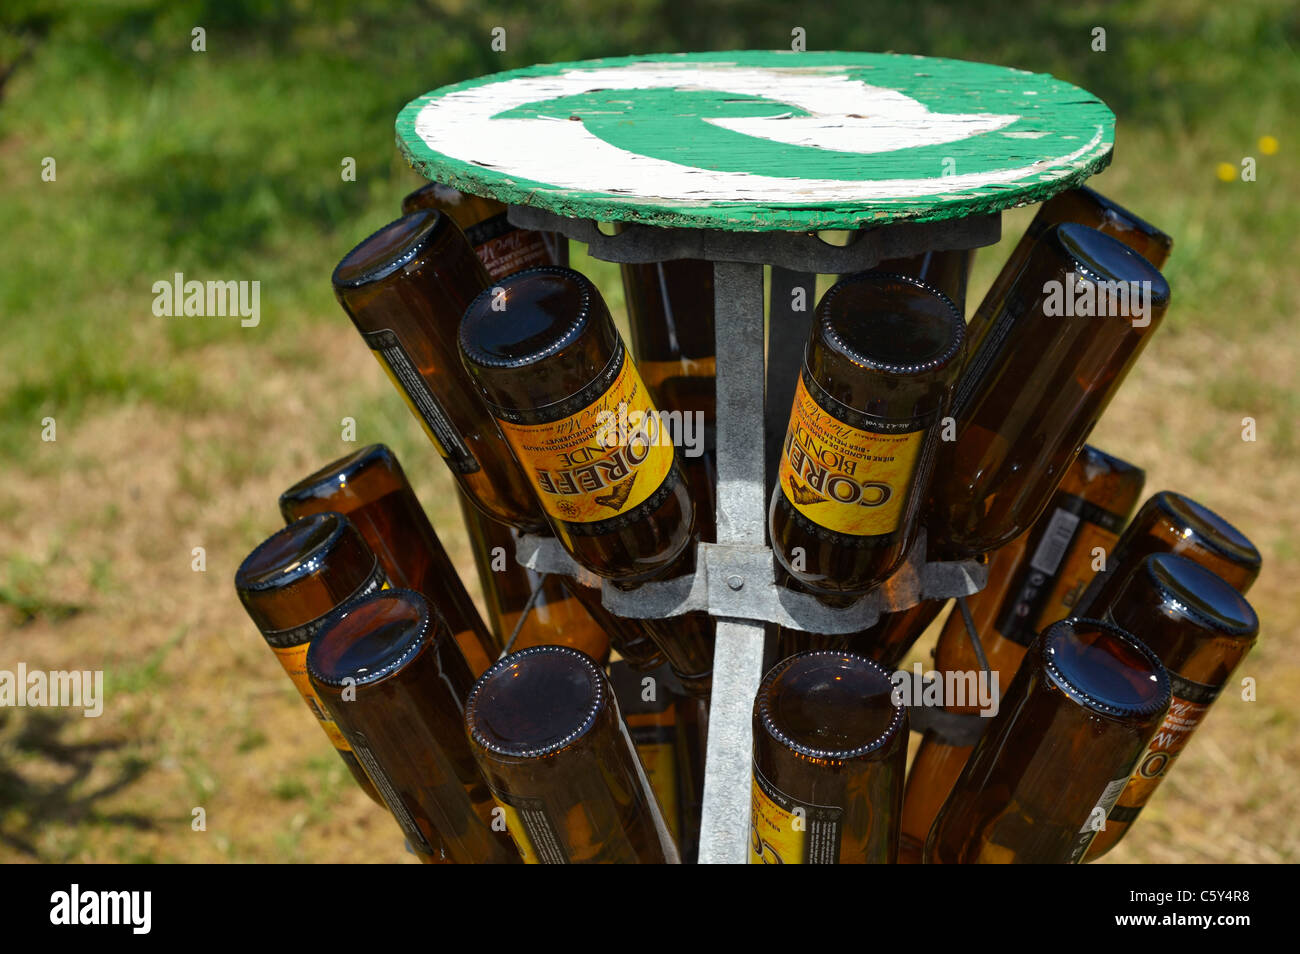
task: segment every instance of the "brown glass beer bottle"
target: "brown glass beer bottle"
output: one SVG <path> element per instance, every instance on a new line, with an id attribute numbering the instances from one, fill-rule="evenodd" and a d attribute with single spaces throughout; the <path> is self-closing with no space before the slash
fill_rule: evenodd
<path id="1" fill-rule="evenodd" d="M 668 828 L 680 850 L 682 846 L 682 804 L 677 747 L 679 735 L 675 702 L 677 697 L 670 689 L 671 671 L 665 666 L 653 674 L 640 673 L 618 660 L 609 666 L 609 679 L 639 758 L 657 798 Z"/>
<path id="2" fill-rule="evenodd" d="M 466 494 L 489 516 L 515 526 L 537 529 L 544 524 L 526 480 L 513 463 L 492 418 L 478 400 L 458 356 L 455 337 L 460 318 L 469 302 L 487 286 L 488 278 L 468 242 L 452 220 L 434 211 L 419 211 L 403 217 L 365 239 L 343 258 L 333 273 L 334 294 L 421 424 Z"/>
<path id="3" fill-rule="evenodd" d="M 1099 550 L 1108 553 L 1137 502 L 1145 479 L 1142 469 L 1087 445 L 1069 468 L 1050 504 L 1029 532 L 996 552 L 991 562 L 988 587 L 966 599 L 991 670 L 997 674 L 999 687 L 1003 692 L 1011 682 L 1032 639 L 1047 626 L 1071 614 L 1077 599 L 1093 576 Z M 901 854 L 905 859 L 918 860 L 921 847 L 941 804 L 951 790 L 972 747 L 968 739 L 955 739 L 937 730 L 926 731 L 910 771 L 904 805 Z M 941 632 L 935 651 L 936 668 L 941 672 L 976 672 L 980 667 L 961 613 L 955 609 Z M 946 706 L 951 712 L 969 715 L 978 711 L 972 707 Z"/>
<path id="4" fill-rule="evenodd" d="M 754 742 L 750 850 L 750 864 L 837 864 L 892 863 L 896 860 L 908 731 L 907 709 L 896 702 L 889 672 L 877 663 L 849 653 L 818 651 L 798 654 L 779 662 L 763 679 L 755 701 L 753 719 Z"/>
<path id="5" fill-rule="evenodd" d="M 547 267 L 515 274 L 471 303 L 461 324 L 460 344 L 465 363 L 480 394 L 496 418 L 520 466 L 530 478 L 557 537 L 577 562 L 605 578 L 638 581 L 654 578 L 670 566 L 690 543 L 693 508 L 671 444 L 659 430 L 656 410 L 596 288 L 577 271 Z"/>
<path id="6" fill-rule="evenodd" d="M 506 656 L 479 678 L 470 694 L 464 720 L 475 756 L 500 807 L 519 852 L 527 863 L 680 863 L 678 851 L 620 712 L 608 679 L 588 656 L 566 647 L 540 645 Z"/>
<path id="7" fill-rule="evenodd" d="M 691 570 L 693 506 L 670 436 L 661 429 L 657 411 L 596 289 L 582 274 L 563 268 L 537 268 L 511 276 L 471 303 L 461 324 L 460 345 L 466 367 L 506 437 L 516 460 L 532 482 L 557 539 L 581 566 L 624 587 Z M 706 692 L 712 664 L 712 628 L 707 614 L 694 613 L 666 620 L 646 620 L 645 625 L 687 689 Z"/>
<path id="8" fill-rule="evenodd" d="M 1043 203 L 1005 263 L 971 319 L 968 328 L 968 355 L 972 355 L 992 320 L 1000 311 L 1009 290 L 1028 261 L 1035 242 L 1054 225 L 1072 223 L 1087 226 L 1117 239 L 1140 254 L 1157 269 L 1162 269 L 1172 250 L 1172 238 L 1112 200 L 1087 187 L 1079 187 L 1059 193 Z"/>
<path id="9" fill-rule="evenodd" d="M 1044 233 L 996 318 L 964 370 L 953 400 L 956 440 L 942 443 L 926 521 L 932 551 L 952 559 L 995 550 L 1026 531 L 1044 510 L 1065 473 L 1161 319 L 1169 301 L 1168 283 L 1147 261 L 1120 242 L 1093 229 L 1065 223 Z"/>
<path id="10" fill-rule="evenodd" d="M 509 222 L 506 205 L 496 200 L 468 194 L 441 183 L 430 183 L 406 196 L 402 203 L 402 213 L 407 214 L 421 210 L 436 210 L 449 216 L 464 233 L 493 281 L 524 269 L 546 265 L 568 265 L 568 240 L 558 233 L 533 231 L 516 227 Z"/>
<path id="11" fill-rule="evenodd" d="M 1078 601 L 1077 611 L 1103 616 L 1127 575 L 1150 553 L 1172 552 L 1189 558 L 1213 572 L 1244 595 L 1260 573 L 1261 558 L 1258 550 L 1243 533 L 1212 510 L 1181 494 L 1163 490 L 1147 500 L 1106 557 L 1105 567 L 1090 583 Z"/>
<path id="12" fill-rule="evenodd" d="M 383 804 L 378 792 L 309 682 L 305 662 L 309 647 L 329 615 L 339 606 L 388 585 L 383 568 L 354 526 L 338 513 L 321 513 L 294 521 L 255 548 L 240 565 L 235 576 L 235 586 L 243 606 L 362 789 L 377 803 Z"/>
<path id="13" fill-rule="evenodd" d="M 1079 861 L 1130 777 L 1130 773 L 1170 707 L 1169 677 L 1158 658 L 1132 635 L 1110 624 L 1073 617 L 1050 626 L 1032 644 L 995 717 L 981 737 L 931 829 L 925 849 L 926 863 L 1067 863 Z"/>
<path id="14" fill-rule="evenodd" d="M 817 306 L 769 509 L 769 533 L 778 562 L 800 585 L 823 597 L 849 600 L 887 579 L 904 559 L 917 529 L 917 514 L 928 484 L 942 416 L 947 413 L 952 381 L 961 356 L 965 324 L 952 302 L 929 286 L 905 277 L 870 272 L 851 276 L 832 287 Z"/>
<path id="15" fill-rule="evenodd" d="M 392 586 L 418 590 L 444 616 L 473 673 L 482 673 L 501 651 L 482 620 L 393 452 L 383 444 L 372 444 L 329 464 L 287 489 L 279 498 L 279 508 L 287 523 L 313 513 L 333 510 L 348 517 L 377 556 Z"/>
<path id="16" fill-rule="evenodd" d="M 965 315 L 967 287 L 974 254 L 972 250 L 941 250 L 921 253 L 913 256 L 881 260 L 872 270 L 876 271 L 903 275 L 914 278 L 937 289 L 952 301 L 961 314 Z"/>
<path id="17" fill-rule="evenodd" d="M 1029 533 L 1027 559 L 1019 570 L 995 622 L 998 635 L 1026 646 L 1044 627 L 1077 612 L 1079 598 L 1118 539 L 1141 494 L 1146 475 L 1142 469 L 1087 445 L 1067 470 L 1052 500 Z"/>
<path id="18" fill-rule="evenodd" d="M 1118 843 L 1169 771 L 1212 705 L 1258 637 L 1258 618 L 1242 595 L 1218 576 L 1189 559 L 1168 552 L 1148 555 L 1127 578 L 1107 612 L 1107 620 L 1135 634 L 1159 657 L 1169 671 L 1173 698 L 1168 714 L 1136 766 L 1129 781 L 1108 815 L 1105 828 L 1097 833 L 1084 858 L 1086 862 L 1100 856 Z"/>
<path id="19" fill-rule="evenodd" d="M 684 438 L 679 461 L 695 501 L 697 534 L 711 543 L 715 538 L 716 449 L 716 364 L 713 263 L 695 258 L 654 263 L 620 265 L 633 355 L 643 380 L 658 409 L 676 416 Z"/>
<path id="20" fill-rule="evenodd" d="M 499 824 L 494 831 L 491 795 L 478 773 L 463 734 L 464 702 L 473 680 L 462 655 L 453 647 L 446 623 L 417 591 L 385 590 L 340 608 L 325 623 L 307 655 L 307 667 L 313 686 L 377 786 L 415 854 L 426 863 L 512 863 L 518 860 Z"/>
<path id="21" fill-rule="evenodd" d="M 491 661 L 499 657 L 501 650 L 520 626 L 510 647 L 511 651 L 544 644 L 566 645 L 584 652 L 602 664 L 608 658 L 610 638 L 578 600 L 572 597 L 559 576 L 539 574 L 520 565 L 516 559 L 514 538 L 508 528 L 485 517 L 461 494 L 459 500 L 497 648 Z M 535 589 L 541 590 L 530 606 L 529 601 Z M 486 670 L 485 665 L 476 675 Z"/>

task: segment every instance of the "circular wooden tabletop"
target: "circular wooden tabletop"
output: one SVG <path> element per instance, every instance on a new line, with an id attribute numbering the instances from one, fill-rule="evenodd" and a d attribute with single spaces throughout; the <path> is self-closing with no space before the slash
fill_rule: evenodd
<path id="1" fill-rule="evenodd" d="M 410 163 L 426 177 L 508 203 L 533 206 L 568 217 L 738 231 L 852 229 L 898 221 L 934 221 L 988 213 L 1041 200 L 1081 182 L 1110 163 L 1115 116 L 1094 95 L 1048 75 L 971 62 L 897 54 L 741 51 L 720 53 L 640 56 L 543 65 L 494 74 L 434 90 L 408 103 L 397 118 L 397 142 Z"/>

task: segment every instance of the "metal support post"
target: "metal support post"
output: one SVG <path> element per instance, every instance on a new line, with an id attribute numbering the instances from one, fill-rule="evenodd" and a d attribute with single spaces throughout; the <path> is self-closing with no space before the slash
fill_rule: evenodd
<path id="1" fill-rule="evenodd" d="M 759 264 L 715 263 L 715 324 L 717 367 L 718 543 L 761 549 L 765 547 L 766 508 L 764 474 L 764 363 L 763 268 Z M 748 838 L 752 741 L 750 709 L 762 675 L 765 627 L 759 623 L 723 617 L 717 619 L 712 704 L 710 708 L 699 863 L 743 863 Z M 749 581 L 737 573 L 724 581 L 731 590 L 771 583 L 770 561 L 767 579 Z"/>

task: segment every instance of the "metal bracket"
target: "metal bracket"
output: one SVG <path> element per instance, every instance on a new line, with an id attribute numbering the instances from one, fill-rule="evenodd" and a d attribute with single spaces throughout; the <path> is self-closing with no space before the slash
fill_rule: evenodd
<path id="1" fill-rule="evenodd" d="M 843 246 L 831 245 L 814 232 L 732 232 L 709 229 L 668 229 L 626 222 L 617 235 L 606 235 L 593 220 L 567 218 L 542 209 L 513 205 L 508 208 L 508 221 L 520 228 L 556 232 L 587 245 L 590 256 L 611 262 L 646 263 L 688 258 L 717 262 L 774 265 L 798 272 L 845 274 L 869 269 L 883 259 L 906 257 L 933 250 L 968 249 L 996 244 L 1001 236 L 1001 213 L 932 222 L 902 222 L 849 233 L 849 243 Z"/>
<path id="2" fill-rule="evenodd" d="M 665 618 L 703 609 L 714 616 L 772 622 L 787 628 L 830 635 L 860 632 L 874 624 L 881 613 L 903 610 L 923 600 L 972 595 L 986 586 L 988 567 L 975 560 L 945 563 L 925 563 L 926 539 L 922 530 L 913 544 L 906 562 L 888 581 L 849 607 L 830 608 L 813 596 L 777 585 L 772 551 L 764 545 L 697 543 L 697 570 L 693 575 L 646 583 L 633 590 L 622 590 L 603 580 L 602 603 L 615 615 L 632 618 Z M 521 565 L 538 572 L 577 576 L 585 574 L 554 537 L 516 536 L 516 556 Z"/>

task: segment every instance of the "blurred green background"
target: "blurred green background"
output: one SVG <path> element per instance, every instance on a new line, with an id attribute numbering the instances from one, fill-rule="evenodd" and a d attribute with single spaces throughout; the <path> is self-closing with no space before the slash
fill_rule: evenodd
<path id="1" fill-rule="evenodd" d="M 809 49 L 894 51 L 979 60 L 1054 74 L 1098 94 L 1118 115 L 1115 165 L 1093 183 L 1174 236 L 1172 313 L 1097 432 L 1094 443 L 1148 468 L 1150 491 L 1170 486 L 1206 501 L 1251 534 L 1265 554 L 1266 571 L 1253 593 L 1266 633 L 1248 667 L 1264 672 L 1258 703 L 1223 701 L 1114 860 L 1296 861 L 1297 707 L 1295 588 L 1300 497 L 1297 461 L 1296 115 L 1300 115 L 1300 8 L 1286 0 L 908 4 L 856 1 L 796 12 L 779 3 L 569 2 L 48 2 L 7 1 L 0 12 L 0 503 L 0 668 L 107 668 L 111 697 L 99 721 L 47 711 L 0 710 L 0 857 L 9 860 L 402 860 L 399 838 L 348 781 L 238 606 L 229 579 L 243 554 L 277 526 L 275 495 L 303 474 L 350 448 L 340 441 L 340 418 L 356 418 L 359 442 L 385 440 L 402 456 L 448 547 L 475 586 L 457 515 L 438 461 L 331 298 L 328 273 L 344 251 L 395 215 L 401 196 L 419 183 L 393 148 L 393 120 L 404 102 L 443 83 L 538 62 L 663 51 L 790 47 L 792 28 L 804 28 Z M 261 325 L 243 329 L 235 319 L 155 318 L 151 285 L 179 271 L 190 277 L 261 281 Z M 1033 210 L 1005 215 L 1003 244 L 976 256 L 975 302 Z M 575 251 L 575 265 L 592 273 L 616 308 L 622 301 L 616 269 Z M 207 807 L 209 831 L 190 830 L 191 808 Z M 1240 419 L 1258 420 L 1259 441 L 1242 442 Z M 56 418 L 58 441 L 40 441 L 45 417 Z M 506 51 L 491 50 L 492 28 L 506 28 Z M 1242 158 L 1256 160 L 1255 182 L 1240 179 Z M 207 570 L 191 569 L 193 547 L 205 547 Z M 193 27 L 206 30 L 206 51 L 191 50 Z M 356 182 L 341 179 L 344 158 L 356 159 Z M 1106 30 L 1106 51 L 1093 51 L 1095 27 Z M 55 161 L 55 181 L 41 179 L 47 156 Z"/>

